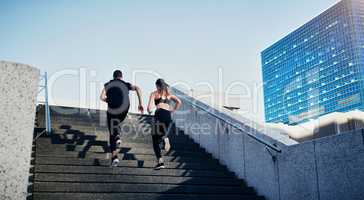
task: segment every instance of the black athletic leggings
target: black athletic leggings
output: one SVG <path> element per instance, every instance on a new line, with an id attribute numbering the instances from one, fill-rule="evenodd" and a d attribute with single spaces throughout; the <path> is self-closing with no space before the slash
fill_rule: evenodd
<path id="1" fill-rule="evenodd" d="M 168 132 L 171 128 L 172 123 L 171 112 L 167 110 L 163 109 L 158 109 L 155 111 L 154 122 L 154 128 L 152 136 L 153 143 L 153 147 L 155 154 L 157 158 L 158 159 L 162 157 L 161 154 L 161 149 L 160 145 L 161 145 L 163 141 L 163 137 L 166 135 L 168 135 Z"/>
<path id="2" fill-rule="evenodd" d="M 115 115 L 116 114 L 109 114 L 111 113 L 107 112 L 107 121 L 109 133 L 110 148 L 111 152 L 115 151 L 116 149 L 116 143 L 118 139 L 120 139 L 121 132 L 121 128 L 120 125 L 125 119 L 127 117 L 128 111 L 123 112 L 123 113 Z"/>

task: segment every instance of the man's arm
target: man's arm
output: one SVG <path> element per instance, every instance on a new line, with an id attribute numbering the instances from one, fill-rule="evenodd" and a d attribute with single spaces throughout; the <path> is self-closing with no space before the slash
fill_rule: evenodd
<path id="1" fill-rule="evenodd" d="M 147 109 L 147 111 L 150 115 L 152 113 L 153 105 L 154 96 L 154 92 L 153 91 L 150 95 L 148 104 Z"/>
<path id="2" fill-rule="evenodd" d="M 144 111 L 142 99 L 142 94 L 141 90 L 138 86 L 132 85 L 131 88 L 132 91 L 136 91 L 138 98 L 139 103 L 138 108 L 138 109 L 142 114 Z"/>
<path id="3" fill-rule="evenodd" d="M 104 102 L 108 102 L 105 100 L 107 100 L 106 91 L 104 87 L 100 95 L 100 100 Z"/>

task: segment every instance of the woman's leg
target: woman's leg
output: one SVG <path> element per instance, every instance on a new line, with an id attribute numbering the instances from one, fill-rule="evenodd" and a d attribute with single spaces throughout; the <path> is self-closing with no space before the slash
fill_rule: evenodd
<path id="1" fill-rule="evenodd" d="M 152 135 L 153 147 L 155 155 L 158 161 L 162 158 L 160 144 L 162 141 L 162 137 L 157 134 L 153 134 L 155 135 Z"/>
<path id="2" fill-rule="evenodd" d="M 155 154 L 158 163 L 155 168 L 156 170 L 163 169 L 164 167 L 164 163 L 161 152 L 161 148 L 160 146 L 163 140 L 163 136 L 165 135 L 164 129 L 164 125 L 162 122 L 163 115 L 163 111 L 159 109 L 159 110 L 156 111 L 154 121 L 154 128 L 152 137 L 153 143 L 153 147 Z"/>
<path id="3" fill-rule="evenodd" d="M 165 111 L 165 112 L 163 116 L 164 133 L 165 133 L 163 137 L 164 147 L 165 151 L 168 152 L 170 151 L 171 147 L 170 142 L 168 136 L 172 130 L 172 126 L 171 128 L 172 122 L 171 113 L 169 111 Z"/>
<path id="4" fill-rule="evenodd" d="M 156 134 L 152 136 L 153 142 L 153 147 L 157 160 L 157 165 L 155 166 L 155 170 L 157 170 L 164 169 L 165 167 L 163 158 L 162 158 L 160 145 L 162 141 L 163 140 L 161 135 Z"/>

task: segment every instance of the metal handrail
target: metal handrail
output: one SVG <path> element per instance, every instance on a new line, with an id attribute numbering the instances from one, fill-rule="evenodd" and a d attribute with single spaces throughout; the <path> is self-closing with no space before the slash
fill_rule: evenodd
<path id="1" fill-rule="evenodd" d="M 245 133 L 250 137 L 260 143 L 265 145 L 267 147 L 279 153 L 283 152 L 282 151 L 280 148 L 252 134 L 248 132 L 247 132 L 240 127 L 227 120 L 222 117 L 199 105 L 185 97 L 181 97 L 184 99 L 194 106 L 202 110 L 216 118 L 217 118 L 222 121 L 239 130 L 240 131 Z M 183 94 L 184 93 L 178 90 L 179 92 Z"/>
<path id="2" fill-rule="evenodd" d="M 40 76 L 42 82 L 43 79 L 44 83 L 39 85 L 39 89 L 38 94 L 39 94 L 42 92 L 44 92 L 44 99 L 45 119 L 45 130 L 46 134 L 50 134 L 52 132 L 51 127 L 51 122 L 50 113 L 48 93 L 48 76 L 46 71 L 44 74 Z"/>

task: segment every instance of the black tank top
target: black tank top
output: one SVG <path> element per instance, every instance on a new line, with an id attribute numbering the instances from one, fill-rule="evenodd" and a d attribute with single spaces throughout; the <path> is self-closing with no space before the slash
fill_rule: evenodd
<path id="1" fill-rule="evenodd" d="M 162 99 L 162 97 L 161 97 L 157 99 L 154 99 L 155 103 L 155 105 L 157 105 L 161 103 L 169 104 L 169 100 L 170 101 L 168 98 Z"/>

